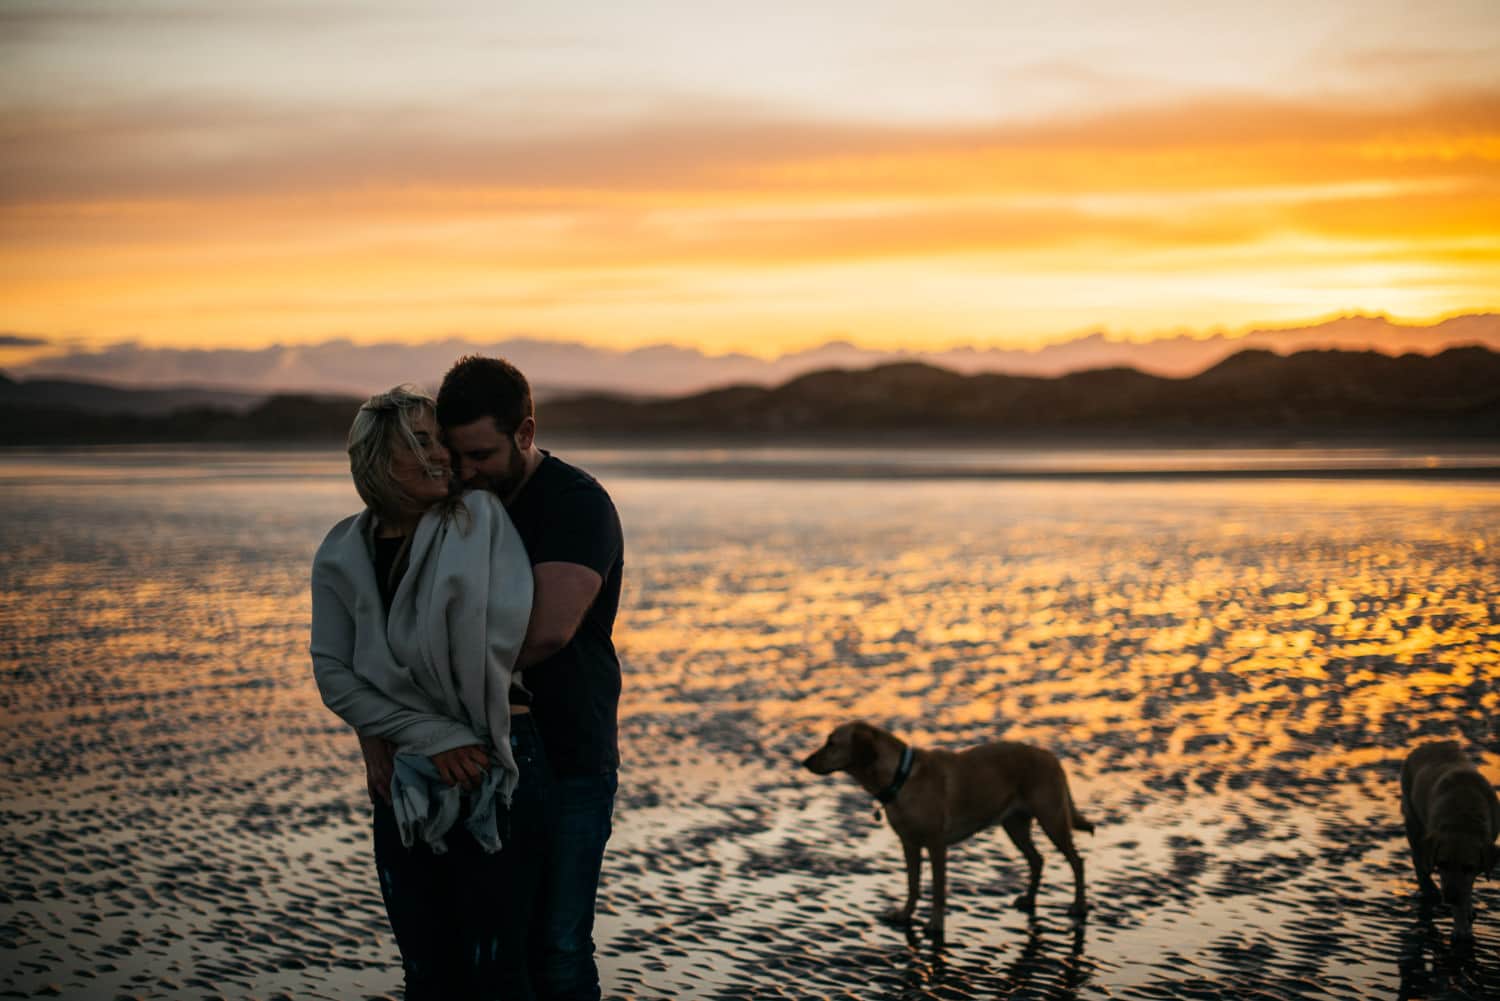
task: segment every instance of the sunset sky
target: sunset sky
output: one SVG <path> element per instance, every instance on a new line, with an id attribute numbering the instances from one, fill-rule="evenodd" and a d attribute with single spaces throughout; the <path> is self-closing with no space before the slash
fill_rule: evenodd
<path id="1" fill-rule="evenodd" d="M 0 26 L 0 364 L 129 341 L 152 349 L 531 336 L 627 349 L 655 342 L 768 356 L 840 338 L 868 348 L 1026 347 L 1101 329 L 1128 338 L 1301 322 L 1359 311 L 1417 321 L 1500 307 L 1500 6 L 1493 0 L 1294 2 L 784 2 L 262 2 L 5 0 Z"/>

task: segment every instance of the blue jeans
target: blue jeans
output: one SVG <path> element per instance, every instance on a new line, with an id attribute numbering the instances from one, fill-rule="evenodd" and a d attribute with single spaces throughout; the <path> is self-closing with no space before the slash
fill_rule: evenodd
<path id="1" fill-rule="evenodd" d="M 605 847 L 611 833 L 612 810 L 618 782 L 616 771 L 597 775 L 554 777 L 552 785 L 554 807 L 554 837 L 537 896 L 536 922 L 530 936 L 533 985 L 542 1001 L 599 1001 L 601 993 L 592 937 L 596 895 Z"/>
<path id="2" fill-rule="evenodd" d="M 391 806 L 376 800 L 373 825 L 375 856 L 388 915 L 402 958 L 407 1001 L 531 1001 L 535 996 L 528 965 L 530 914 L 539 884 L 539 863 L 551 838 L 551 778 L 539 736 L 528 715 L 513 716 L 511 743 L 521 776 L 509 810 L 500 806 L 502 851 L 487 855 L 460 822 L 448 833 L 448 853 L 436 856 L 420 841 L 409 849 L 403 846 Z"/>

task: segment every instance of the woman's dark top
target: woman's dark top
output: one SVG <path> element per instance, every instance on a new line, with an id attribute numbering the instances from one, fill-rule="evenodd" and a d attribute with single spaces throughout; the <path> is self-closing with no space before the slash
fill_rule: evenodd
<path id="1" fill-rule="evenodd" d="M 406 540 L 404 536 L 384 538 L 377 535 L 374 539 L 374 559 L 376 579 L 385 612 L 389 614 L 402 574 L 392 574 L 396 560 Z"/>

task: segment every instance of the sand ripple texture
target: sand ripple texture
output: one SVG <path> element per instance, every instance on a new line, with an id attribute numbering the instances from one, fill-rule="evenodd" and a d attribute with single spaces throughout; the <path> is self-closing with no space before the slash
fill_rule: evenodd
<path id="1" fill-rule="evenodd" d="M 600 902 L 599 955 L 609 998 L 1067 998 L 1500 998 L 1500 889 L 1481 882 L 1474 948 L 1454 949 L 1446 911 L 1419 909 L 1401 828 L 1395 779 L 1405 750 L 1425 739 L 1461 739 L 1499 780 L 1500 488 L 1484 484 L 1339 482 L 729 482 L 627 475 L 609 481 L 630 535 L 619 638 L 626 669 L 621 790 Z M 370 859 L 362 778 L 352 736 L 318 701 L 306 655 L 309 557 L 324 531 L 357 503 L 335 456 L 104 454 L 0 460 L 0 762 L 0 998 L 398 998 L 400 978 Z M 946 948 L 876 920 L 904 891 L 898 843 L 847 779 L 813 777 L 796 766 L 834 723 L 859 716 L 923 743 L 956 747 L 1002 736 L 1057 750 L 1097 834 L 1082 840 L 1094 910 L 1083 925 L 1068 919 L 1068 869 L 1050 846 L 1036 917 L 1009 910 L 1025 869 L 1002 833 L 983 833 L 952 852 Z"/>

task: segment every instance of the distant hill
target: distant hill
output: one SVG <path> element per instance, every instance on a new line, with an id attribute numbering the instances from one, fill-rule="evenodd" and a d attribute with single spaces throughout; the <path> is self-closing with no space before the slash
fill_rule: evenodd
<path id="1" fill-rule="evenodd" d="M 342 441 L 361 401 L 350 397 L 274 396 L 240 413 L 218 406 L 190 406 L 164 414 L 132 409 L 113 414 L 45 404 L 17 404 L 0 400 L 0 446 L 69 445 L 214 442 L 231 443 L 302 443 Z"/>
<path id="2" fill-rule="evenodd" d="M 921 363 L 898 363 L 866 369 L 830 369 L 801 376 L 776 387 L 732 386 L 687 396 L 643 400 L 599 393 L 545 402 L 540 414 L 545 432 L 577 432 L 592 435 L 842 435 L 942 433 L 990 437 L 1045 434 L 1154 435 L 1275 432 L 1305 436 L 1370 435 L 1500 437 L 1500 354 L 1480 346 L 1393 357 L 1376 352 L 1304 351 L 1286 357 L 1264 350 L 1245 350 L 1188 379 L 1163 378 L 1128 368 L 1101 368 L 1053 378 L 986 374 L 965 375 Z M 268 398 L 240 414 L 223 407 L 191 407 L 161 417 L 134 408 L 112 416 L 59 405 L 0 401 L 0 444 L 87 443 L 170 441 L 282 442 L 342 440 L 359 402 L 354 398 L 282 396 Z"/>
<path id="3" fill-rule="evenodd" d="M 0 407 L 39 406 L 99 414 L 164 415 L 187 408 L 208 407 L 242 413 L 266 399 L 267 394 L 241 392 L 196 386 L 138 388 L 102 382 L 45 378 L 15 380 L 0 372 Z"/>
<path id="4" fill-rule="evenodd" d="M 925 364 L 894 364 L 861 371 L 831 370 L 809 374 L 772 389 L 743 385 L 675 399 L 639 402 L 599 395 L 552 402 L 545 411 L 545 426 L 554 430 L 616 429 L 637 432 L 845 432 L 928 430 L 988 434 L 1084 432 L 1294 431 L 1309 434 L 1370 433 L 1493 435 L 1500 432 L 1500 353 L 1477 347 L 1450 349 L 1435 356 L 1407 355 L 1395 358 L 1375 352 L 1307 351 L 1284 357 L 1265 350 L 1243 351 L 1189 379 L 1168 379 L 1125 368 L 1098 369 L 1052 378 L 980 374 L 967 376 Z"/>
<path id="5" fill-rule="evenodd" d="M 204 385 L 234 387 L 251 394 L 294 393 L 366 395 L 408 380 L 433 389 L 456 357 L 472 353 L 506 356 L 528 374 L 539 401 L 585 392 L 659 396 L 699 393 L 724 385 L 778 386 L 802 375 L 834 368 L 861 369 L 914 361 L 965 374 L 998 373 L 1049 378 L 1089 369 L 1127 367 L 1158 376 L 1186 378 L 1246 348 L 1268 349 L 1284 355 L 1306 350 L 1377 350 L 1388 355 L 1433 354 L 1452 346 L 1479 345 L 1500 351 L 1500 313 L 1472 313 L 1425 325 L 1406 325 L 1382 316 L 1347 316 L 1305 326 L 1257 329 L 1242 334 L 1191 332 L 1144 341 L 1130 340 L 1100 331 L 1035 348 L 957 348 L 922 352 L 875 350 L 838 340 L 770 359 L 738 354 L 714 355 L 666 344 L 621 351 L 574 342 L 519 337 L 487 342 L 455 337 L 421 343 L 355 343 L 346 339 L 255 348 L 155 348 L 130 342 L 40 357 L 10 372 L 21 378 L 78 379 L 157 387 Z"/>

